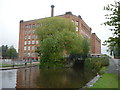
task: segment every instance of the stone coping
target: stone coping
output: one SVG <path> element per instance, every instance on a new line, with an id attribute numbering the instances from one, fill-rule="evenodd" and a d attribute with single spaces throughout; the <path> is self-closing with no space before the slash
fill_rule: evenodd
<path id="1" fill-rule="evenodd" d="M 95 77 L 84 86 L 83 89 L 88 88 L 93 86 L 93 84 L 95 84 L 97 80 L 101 77 L 103 76 L 100 75 L 98 75 Z"/>

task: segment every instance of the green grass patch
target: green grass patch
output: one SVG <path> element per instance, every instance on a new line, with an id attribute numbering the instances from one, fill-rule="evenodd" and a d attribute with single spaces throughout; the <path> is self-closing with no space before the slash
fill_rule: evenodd
<path id="1" fill-rule="evenodd" d="M 108 73 L 104 73 L 106 74 L 103 74 L 102 78 L 101 78 L 93 85 L 94 86 L 90 88 L 118 88 L 118 78 L 117 74 Z"/>
<path id="2" fill-rule="evenodd" d="M 5 67 L 13 67 L 13 66 L 12 64 L 0 64 L 0 68 Z M 25 66 L 25 65 L 26 64 L 15 64 L 14 66 Z M 38 65 L 40 64 L 38 63 L 33 63 L 32 65 Z M 27 64 L 26 66 L 32 66 L 29 64 Z"/>
<path id="3" fill-rule="evenodd" d="M 12 64 L 0 64 L 0 67 L 13 67 L 13 66 Z M 22 66 L 23 65 L 15 64 L 14 66 L 18 66 Z"/>

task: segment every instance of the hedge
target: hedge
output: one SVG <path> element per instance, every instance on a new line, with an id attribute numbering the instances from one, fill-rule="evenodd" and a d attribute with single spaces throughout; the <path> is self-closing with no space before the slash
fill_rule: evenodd
<path id="1" fill-rule="evenodd" d="M 99 71 L 102 67 L 110 65 L 109 64 L 109 57 L 89 57 L 91 58 L 86 58 L 84 64 L 85 67 L 96 71 Z"/>

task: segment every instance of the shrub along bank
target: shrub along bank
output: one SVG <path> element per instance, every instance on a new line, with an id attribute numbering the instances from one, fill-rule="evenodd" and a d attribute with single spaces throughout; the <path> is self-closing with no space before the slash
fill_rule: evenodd
<path id="1" fill-rule="evenodd" d="M 105 70 L 105 66 L 108 66 L 109 64 L 109 57 L 105 56 L 107 57 L 93 57 L 87 58 L 85 59 L 85 63 L 84 64 L 85 68 L 91 69 L 92 71 L 96 71 L 100 73 L 101 74 L 103 74 Z"/>

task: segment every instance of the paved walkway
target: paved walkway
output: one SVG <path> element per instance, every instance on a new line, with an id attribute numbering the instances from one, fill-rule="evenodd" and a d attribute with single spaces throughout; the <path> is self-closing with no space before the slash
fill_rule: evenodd
<path id="1" fill-rule="evenodd" d="M 119 67 L 120 69 L 120 59 L 110 59 L 109 62 L 110 65 L 108 67 L 106 71 L 106 73 L 115 73 L 119 74 L 119 77 L 120 75 L 119 71 L 120 73 L 120 71 Z"/>

